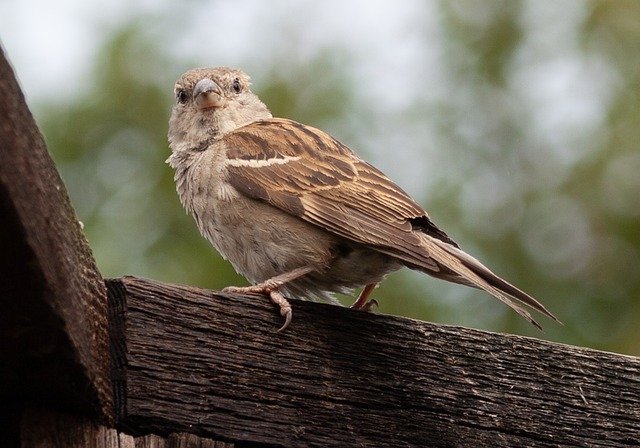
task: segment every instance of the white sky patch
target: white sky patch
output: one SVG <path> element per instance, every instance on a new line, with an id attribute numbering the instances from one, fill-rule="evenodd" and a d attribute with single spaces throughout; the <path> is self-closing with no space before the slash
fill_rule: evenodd
<path id="1" fill-rule="evenodd" d="M 295 39 L 295 49 L 304 53 L 292 57 L 311 60 L 319 50 L 338 47 L 355 56 L 352 66 L 365 91 L 384 99 L 384 107 L 403 107 L 411 98 L 411 89 L 407 88 L 424 76 L 412 68 L 424 57 L 423 30 L 434 28 L 422 19 L 435 18 L 435 14 L 429 14 L 429 9 L 435 9 L 436 3 L 423 4 L 415 0 L 406 2 L 400 7 L 392 1 L 362 1 L 348 2 L 333 0 L 319 3 L 308 1 L 286 1 L 266 2 L 250 0 L 242 2 L 220 2 L 185 5 L 184 13 L 190 15 L 166 22 L 174 39 L 171 50 L 184 59 L 191 59 L 203 66 L 249 64 L 245 70 L 259 77 L 261 58 L 268 58 L 277 48 L 286 48 Z M 0 39 L 16 70 L 28 96 L 37 99 L 64 95 L 85 79 L 95 51 L 107 33 L 143 12 L 165 11 L 163 5 L 148 1 L 133 3 L 122 0 L 111 1 L 98 8 L 80 0 L 63 0 L 55 2 L 44 0 L 4 0 L 0 5 Z"/>
<path id="2" fill-rule="evenodd" d="M 94 45 L 98 38 L 85 25 L 84 20 L 78 20 L 78 7 L 82 3 L 76 0 L 62 0 L 54 2 L 31 0 L 3 0 L 0 4 L 0 36 L 4 50 L 17 74 L 28 99 L 47 97 L 64 94 L 67 89 L 72 89 L 79 77 L 90 62 L 92 42 Z"/>

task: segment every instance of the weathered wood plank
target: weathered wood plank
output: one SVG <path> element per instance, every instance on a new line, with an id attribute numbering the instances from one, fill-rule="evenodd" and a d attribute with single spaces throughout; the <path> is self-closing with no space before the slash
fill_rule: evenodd
<path id="1" fill-rule="evenodd" d="M 54 402 L 59 406 L 90 412 L 108 419 L 112 404 L 107 325 L 106 294 L 104 284 L 70 203 L 64 186 L 24 99 L 9 63 L 0 49 L 0 174 L 0 324 L 0 402 L 19 401 L 26 399 Z"/>
<path id="2" fill-rule="evenodd" d="M 166 438 L 154 435 L 134 437 L 100 425 L 86 418 L 64 413 L 38 409 L 30 409 L 22 413 L 20 421 L 19 447 L 24 448 L 234 448 L 232 444 L 199 437 L 190 434 L 172 434 Z"/>
<path id="3" fill-rule="evenodd" d="M 128 277 L 108 281 L 114 340 L 121 343 L 115 345 L 118 424 L 133 433 L 187 432 L 237 442 L 284 446 L 437 446 L 495 446 L 514 447 L 598 446 L 609 447 L 640 445 L 640 359 L 536 340 L 353 311 L 333 306 L 293 301 L 294 321 L 286 332 L 275 333 L 281 322 L 270 302 L 262 297 L 225 295 L 203 290 Z"/>
<path id="4" fill-rule="evenodd" d="M 235 444 L 203 438 L 191 434 L 181 433 L 179 434 L 172 434 L 167 438 L 153 435 L 135 438 L 135 448 L 233 448 Z"/>

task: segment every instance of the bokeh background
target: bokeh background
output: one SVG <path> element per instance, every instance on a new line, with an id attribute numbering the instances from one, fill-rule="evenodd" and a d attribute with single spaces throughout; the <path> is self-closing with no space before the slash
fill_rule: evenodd
<path id="1" fill-rule="evenodd" d="M 195 66 L 229 65 L 242 68 L 253 76 L 254 89 L 278 116 L 291 118 L 327 130 L 391 176 L 426 207 L 433 219 L 466 249 L 508 279 L 542 300 L 566 325 L 560 326 L 541 318 L 546 333 L 539 333 L 507 308 L 483 293 L 407 271 L 395 273 L 375 293 L 383 312 L 438 322 L 527 335 L 640 356 L 640 1 L 467 0 L 445 1 L 194 1 L 88 2 L 80 0 L 1 0 L 0 5 L 0 38 L 67 186 L 102 273 L 106 276 L 136 275 L 212 288 L 244 283 L 197 232 L 194 222 L 183 212 L 175 193 L 171 170 L 164 162 L 169 154 L 166 136 L 174 80 L 184 71 Z"/>

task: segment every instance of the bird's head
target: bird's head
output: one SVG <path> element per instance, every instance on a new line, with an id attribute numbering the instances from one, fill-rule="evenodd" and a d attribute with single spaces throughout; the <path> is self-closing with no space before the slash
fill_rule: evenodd
<path id="1" fill-rule="evenodd" d="M 177 81 L 174 88 L 175 100 L 170 120 L 168 136 L 171 148 L 176 151 L 195 147 L 208 140 L 219 138 L 240 127 L 258 120 L 271 118 L 271 114 L 267 108 L 250 89 L 250 78 L 240 70 L 223 67 L 193 69 L 183 74 Z"/>

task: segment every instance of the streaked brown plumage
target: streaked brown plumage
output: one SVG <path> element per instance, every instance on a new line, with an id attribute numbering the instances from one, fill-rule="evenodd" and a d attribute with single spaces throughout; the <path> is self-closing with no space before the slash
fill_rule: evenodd
<path id="1" fill-rule="evenodd" d="M 539 327 L 523 304 L 557 320 L 544 306 L 530 296 L 497 276 L 463 250 L 431 221 L 425 210 L 381 172 L 361 159 L 347 147 L 322 131 L 290 120 L 273 118 L 267 108 L 249 89 L 249 79 L 242 71 L 223 68 L 189 70 L 178 80 L 175 87 L 176 101 L 170 121 L 169 138 L 172 154 L 168 161 L 176 169 L 175 180 L 182 204 L 195 218 L 200 231 L 233 266 L 255 286 L 249 289 L 267 293 L 280 307 L 288 325 L 292 311 L 281 292 L 301 298 L 333 301 L 332 292 L 346 292 L 368 285 L 355 305 L 359 308 L 365 307 L 368 294 L 387 274 L 404 266 L 424 272 L 438 278 L 482 289 L 507 304 L 523 317 Z"/>

